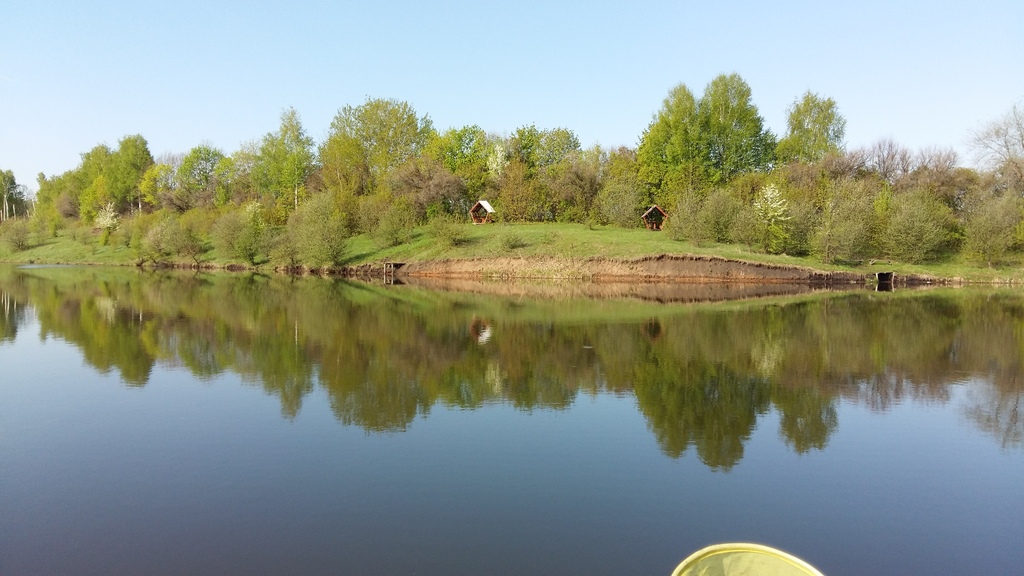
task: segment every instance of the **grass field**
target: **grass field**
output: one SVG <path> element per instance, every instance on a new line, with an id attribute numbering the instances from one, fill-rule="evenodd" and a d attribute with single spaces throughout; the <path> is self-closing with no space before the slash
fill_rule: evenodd
<path id="1" fill-rule="evenodd" d="M 665 233 L 605 226 L 590 227 L 579 224 L 538 223 L 524 224 L 457 225 L 460 241 L 453 245 L 437 237 L 430 225 L 414 229 L 408 241 L 400 245 L 382 248 L 372 237 L 361 235 L 347 239 L 348 266 L 390 260 L 404 262 L 445 259 L 493 258 L 502 256 L 584 258 L 590 257 L 631 258 L 661 254 L 685 254 L 708 255 L 740 260 L 802 266 L 828 271 L 840 270 L 862 272 L 893 271 L 904 274 L 921 274 L 983 282 L 1024 282 L 1021 258 L 1018 254 L 998 267 L 992 268 L 967 262 L 959 257 L 923 265 L 912 265 L 894 262 L 824 264 L 815 256 L 799 257 L 763 254 L 744 246 L 718 244 L 702 246 L 673 240 Z M 64 230 L 56 237 L 30 238 L 30 248 L 15 252 L 7 244 L 0 245 L 0 260 L 7 262 L 118 265 L 134 265 L 138 260 L 136 252 L 124 244 L 116 233 L 106 245 L 101 245 L 98 233 L 79 229 L 74 231 Z M 203 263 L 216 267 L 243 263 L 212 249 L 203 256 Z M 192 263 L 187 258 L 175 257 L 170 262 L 185 265 Z M 271 269 L 275 263 L 269 262 L 262 267 Z"/>

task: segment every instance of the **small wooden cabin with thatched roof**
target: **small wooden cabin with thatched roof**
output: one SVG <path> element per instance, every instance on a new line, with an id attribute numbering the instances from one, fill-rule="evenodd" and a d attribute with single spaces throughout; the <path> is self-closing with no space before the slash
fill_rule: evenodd
<path id="1" fill-rule="evenodd" d="M 492 222 L 492 216 L 495 211 L 487 200 L 480 200 L 470 209 L 470 215 L 474 224 L 483 224 Z"/>
<path id="2" fill-rule="evenodd" d="M 646 228 L 653 231 L 660 231 L 667 216 L 667 213 L 657 205 L 653 205 L 642 215 L 642 219 Z"/>

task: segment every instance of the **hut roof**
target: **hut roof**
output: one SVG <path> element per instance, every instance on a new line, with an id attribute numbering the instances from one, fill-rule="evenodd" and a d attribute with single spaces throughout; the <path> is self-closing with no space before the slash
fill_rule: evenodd
<path id="1" fill-rule="evenodd" d="M 477 207 L 481 207 L 488 213 L 494 213 L 495 211 L 488 201 L 484 200 L 479 200 L 473 207 L 470 211 L 476 211 Z"/>
<path id="2" fill-rule="evenodd" d="M 662 216 L 666 216 L 667 213 L 657 205 L 652 205 L 641 217 L 645 219 L 655 211 L 660 212 Z"/>

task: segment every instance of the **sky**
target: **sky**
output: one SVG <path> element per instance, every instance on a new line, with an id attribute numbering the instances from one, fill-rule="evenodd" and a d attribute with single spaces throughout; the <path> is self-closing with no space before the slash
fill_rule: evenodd
<path id="1" fill-rule="evenodd" d="M 295 107 L 308 134 L 322 142 L 337 111 L 376 98 L 402 99 L 430 118 L 438 130 L 475 124 L 494 134 L 507 134 L 524 125 L 571 128 L 584 146 L 634 147 L 671 89 L 682 82 L 698 97 L 715 75 L 737 73 L 747 82 L 767 128 L 784 135 L 787 108 L 807 90 L 835 100 L 847 123 L 846 146 L 855 149 L 888 137 L 911 149 L 952 148 L 971 166 L 969 135 L 1024 101 L 1024 3 L 1019 0 L 806 2 L 672 1 L 437 1 L 344 2 L 180 0 L 176 2 L 0 0 L 0 169 L 13 171 L 18 182 L 35 189 L 36 174 L 55 175 L 77 167 L 81 154 L 102 142 L 114 148 L 125 135 L 142 134 L 155 157 L 209 143 L 229 154 L 278 127 L 282 111 Z"/>

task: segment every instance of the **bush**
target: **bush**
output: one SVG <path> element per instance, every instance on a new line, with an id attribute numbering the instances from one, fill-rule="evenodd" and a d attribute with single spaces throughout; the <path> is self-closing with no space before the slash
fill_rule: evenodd
<path id="1" fill-rule="evenodd" d="M 403 198 L 395 201 L 377 214 L 377 223 L 371 234 L 381 248 L 385 248 L 400 245 L 410 241 L 412 237 L 412 232 L 415 225 L 415 216 L 407 200 Z"/>
<path id="2" fill-rule="evenodd" d="M 634 182 L 615 180 L 611 180 L 599 191 L 596 199 L 597 211 L 603 221 L 625 228 L 636 228 L 640 223 L 642 200 L 639 188 Z"/>
<path id="3" fill-rule="evenodd" d="M 512 230 L 506 230 L 500 237 L 500 245 L 504 251 L 513 250 L 527 246 L 525 239 L 518 233 Z"/>
<path id="4" fill-rule="evenodd" d="M 740 204 L 727 190 L 717 189 L 709 194 L 702 204 L 696 220 L 697 230 L 696 237 L 707 241 L 723 243 L 729 241 L 733 222 L 740 208 Z"/>
<path id="5" fill-rule="evenodd" d="M 758 245 L 761 238 L 760 227 L 760 223 L 752 206 L 741 206 L 734 217 L 730 234 L 730 239 L 734 242 L 743 244 L 750 248 Z"/>
<path id="6" fill-rule="evenodd" d="M 969 212 L 965 227 L 965 243 L 964 250 L 967 256 L 991 267 L 1004 257 L 1014 242 L 1017 228 L 1021 225 L 1021 212 L 1019 201 L 1010 194 L 1005 194 L 1000 197 L 989 197 L 982 200 Z"/>
<path id="7" fill-rule="evenodd" d="M 179 225 L 176 218 L 168 213 L 148 230 L 142 238 L 142 246 L 144 257 L 151 260 L 156 264 L 166 261 L 170 256 L 178 252 L 181 238 Z"/>
<path id="8" fill-rule="evenodd" d="M 439 244 L 444 247 L 448 248 L 457 246 L 465 242 L 467 237 L 465 228 L 465 224 L 462 218 L 448 215 L 439 215 L 430 221 L 429 226 L 431 233 Z"/>
<path id="9" fill-rule="evenodd" d="M 0 238 L 15 251 L 21 251 L 29 248 L 29 241 L 30 227 L 28 222 L 23 219 L 11 219 L 0 224 Z"/>
<path id="10" fill-rule="evenodd" d="M 301 261 L 311 267 L 318 267 L 324 265 L 340 265 L 344 260 L 347 231 L 344 218 L 336 208 L 330 194 L 317 194 L 299 207 L 289 218 L 285 235 L 278 244 L 278 255 L 286 256 L 290 261 L 296 256 Z M 293 244 L 291 248 L 286 247 L 287 242 Z"/>
<path id="11" fill-rule="evenodd" d="M 703 198 L 696 192 L 690 191 L 683 194 L 676 203 L 677 209 L 664 221 L 662 230 L 674 240 L 679 241 L 689 240 L 699 244 L 704 240 L 698 232 L 697 215 L 703 203 Z"/>
<path id="12" fill-rule="evenodd" d="M 267 228 L 262 213 L 262 209 L 258 203 L 252 201 L 240 210 L 227 212 L 215 222 L 212 232 L 214 245 L 224 254 L 242 259 L 251 265 L 256 266 L 264 262 L 262 256 L 266 253 Z"/>
<path id="13" fill-rule="evenodd" d="M 934 259 L 953 246 L 956 240 L 956 224 L 950 209 L 938 199 L 924 191 L 917 191 L 894 196 L 885 233 L 886 252 L 891 258 L 908 263 L 919 263 Z"/>
<path id="14" fill-rule="evenodd" d="M 813 251 L 818 254 L 824 263 L 831 263 L 837 258 L 856 260 L 864 259 L 872 254 L 875 249 L 876 241 L 877 219 L 872 191 L 861 185 L 850 182 L 841 184 L 834 188 L 825 200 L 822 214 L 812 236 L 811 242 Z"/>

